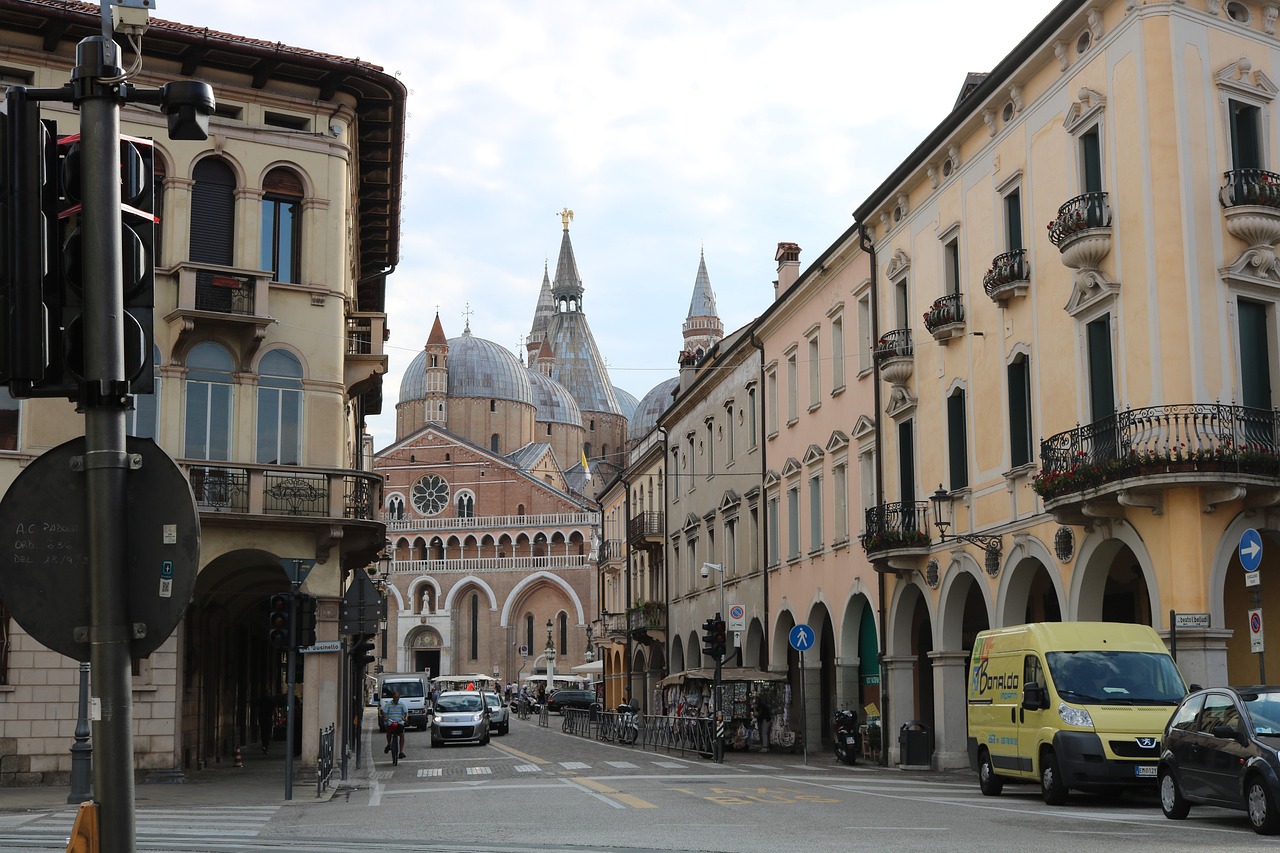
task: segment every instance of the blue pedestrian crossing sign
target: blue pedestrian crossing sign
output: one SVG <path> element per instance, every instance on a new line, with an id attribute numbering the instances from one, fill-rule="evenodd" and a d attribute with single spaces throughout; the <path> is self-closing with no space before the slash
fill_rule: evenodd
<path id="1" fill-rule="evenodd" d="M 789 634 L 790 645 L 798 651 L 803 652 L 808 650 L 814 643 L 815 637 L 813 629 L 806 624 L 800 624 L 793 627 Z"/>
<path id="2" fill-rule="evenodd" d="M 1261 537 L 1257 530 L 1249 528 L 1241 536 L 1238 551 L 1240 561 L 1246 572 L 1253 572 L 1259 570 L 1263 551 L 1263 546 Z"/>

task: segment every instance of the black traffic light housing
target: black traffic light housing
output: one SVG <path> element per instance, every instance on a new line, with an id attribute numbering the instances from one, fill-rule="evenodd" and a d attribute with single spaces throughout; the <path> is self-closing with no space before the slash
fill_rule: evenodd
<path id="1" fill-rule="evenodd" d="M 722 660 L 725 656 L 727 648 L 726 631 L 726 624 L 718 612 L 713 623 L 712 634 L 712 657 L 718 660 Z"/>
<path id="2" fill-rule="evenodd" d="M 299 594 L 297 602 L 297 621 L 298 629 L 297 642 L 299 647 L 308 648 L 315 645 L 317 641 L 316 627 L 317 623 L 316 604 L 316 598 L 308 594 Z"/>
<path id="3" fill-rule="evenodd" d="M 370 634 L 353 635 L 353 643 L 350 649 L 350 653 L 353 666 L 358 669 L 363 669 L 375 661 L 374 651 L 374 635 Z"/>
<path id="4" fill-rule="evenodd" d="M 716 657 L 714 641 L 714 628 L 716 621 L 714 618 L 707 618 L 702 625 L 703 633 L 702 637 L 703 647 L 702 652 L 704 656 L 715 658 Z"/>
<path id="5" fill-rule="evenodd" d="M 272 646 L 278 648 L 288 648 L 290 644 L 292 607 L 291 595 L 284 593 L 270 595 L 268 602 L 268 637 Z"/>

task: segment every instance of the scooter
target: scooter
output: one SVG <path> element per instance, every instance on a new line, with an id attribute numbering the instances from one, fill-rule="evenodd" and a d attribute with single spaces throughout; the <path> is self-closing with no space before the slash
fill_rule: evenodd
<path id="1" fill-rule="evenodd" d="M 639 733 L 638 707 L 623 703 L 616 707 L 619 715 L 618 732 L 618 739 L 620 743 L 629 744 L 633 743 L 637 740 Z"/>
<path id="2" fill-rule="evenodd" d="M 855 712 L 849 709 L 838 710 L 833 716 L 832 728 L 835 756 L 838 761 L 851 765 L 856 764 L 857 756 L 860 749 L 857 719 Z"/>

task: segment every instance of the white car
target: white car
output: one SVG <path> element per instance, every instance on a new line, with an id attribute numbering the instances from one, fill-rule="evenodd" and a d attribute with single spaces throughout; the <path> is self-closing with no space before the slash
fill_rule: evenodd
<path id="1" fill-rule="evenodd" d="M 489 710 L 490 724 L 490 730 L 495 732 L 499 735 L 504 735 L 509 732 L 510 716 L 509 706 L 504 703 L 500 694 L 485 692 L 484 697 Z"/>
<path id="2" fill-rule="evenodd" d="M 485 745 L 490 741 L 489 709 L 483 694 L 477 691 L 448 691 L 440 694 L 436 700 L 434 712 L 430 722 L 432 747 L 439 747 L 449 742 Z"/>

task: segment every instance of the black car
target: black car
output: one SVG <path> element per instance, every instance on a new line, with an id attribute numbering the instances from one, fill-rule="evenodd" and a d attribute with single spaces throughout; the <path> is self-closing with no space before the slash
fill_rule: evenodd
<path id="1" fill-rule="evenodd" d="M 594 690 L 572 689 L 562 689 L 556 691 L 547 699 L 546 706 L 549 712 L 558 712 L 562 714 L 566 708 L 589 709 L 598 701 Z"/>
<path id="2" fill-rule="evenodd" d="M 1167 818 L 1185 819 L 1192 804 L 1204 804 L 1244 810 L 1256 832 L 1269 835 L 1280 832 L 1280 735 L 1280 686 L 1256 686 L 1248 687 L 1216 687 L 1199 690 L 1184 698 L 1165 729 L 1163 752 L 1157 769 L 1161 807 Z"/>

